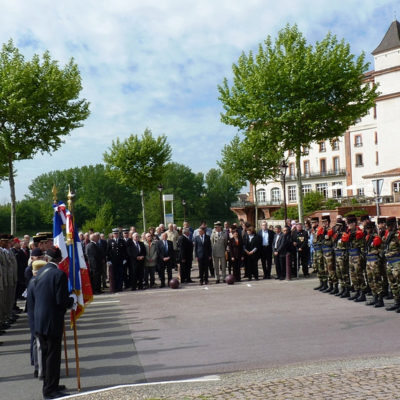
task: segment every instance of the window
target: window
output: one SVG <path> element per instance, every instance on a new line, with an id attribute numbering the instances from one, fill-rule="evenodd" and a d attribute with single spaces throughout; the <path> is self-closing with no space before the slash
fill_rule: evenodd
<path id="1" fill-rule="evenodd" d="M 328 184 L 326 183 L 321 183 L 316 185 L 316 190 L 320 193 L 326 198 L 328 197 Z"/>
<path id="2" fill-rule="evenodd" d="M 332 142 L 332 150 L 339 150 L 339 141 L 338 139 L 334 139 Z"/>
<path id="3" fill-rule="evenodd" d="M 355 157 L 356 162 L 355 165 L 357 167 L 362 167 L 363 165 L 363 155 L 361 154 L 356 154 Z"/>
<path id="4" fill-rule="evenodd" d="M 326 160 L 324 159 L 320 159 L 320 172 L 321 174 L 325 174 L 326 172 Z"/>
<path id="5" fill-rule="evenodd" d="M 294 156 L 294 151 L 293 150 L 289 150 L 288 152 L 288 156 Z"/>
<path id="6" fill-rule="evenodd" d="M 400 193 L 400 181 L 397 181 L 393 183 L 393 192 L 396 193 Z"/>
<path id="7" fill-rule="evenodd" d="M 339 157 L 334 157 L 333 160 L 333 169 L 335 172 L 339 172 L 340 168 L 340 162 Z"/>
<path id="8" fill-rule="evenodd" d="M 261 189 L 257 190 L 257 201 L 260 202 L 265 202 L 266 200 L 266 193 L 265 189 Z"/>
<path id="9" fill-rule="evenodd" d="M 326 150 L 326 146 L 325 142 L 320 142 L 319 145 L 319 152 L 325 152 Z"/>
<path id="10" fill-rule="evenodd" d="M 374 106 L 374 119 L 378 118 L 377 117 L 377 112 L 376 103 Z"/>
<path id="11" fill-rule="evenodd" d="M 374 142 L 376 146 L 378 143 L 378 135 L 376 131 L 374 133 Z"/>
<path id="12" fill-rule="evenodd" d="M 311 161 L 307 160 L 303 162 L 303 167 L 304 175 L 309 175 L 310 173 L 310 162 Z"/>
<path id="13" fill-rule="evenodd" d="M 376 151 L 376 160 L 375 161 L 376 165 L 379 165 L 379 158 L 378 151 Z"/>
<path id="14" fill-rule="evenodd" d="M 289 163 L 289 175 L 290 177 L 294 177 L 295 175 L 295 163 Z"/>
<path id="15" fill-rule="evenodd" d="M 296 191 L 296 187 L 295 185 L 291 185 L 289 186 L 288 187 L 288 198 L 289 202 L 293 202 L 297 200 Z"/>
<path id="16" fill-rule="evenodd" d="M 353 138 L 355 139 L 354 146 L 357 147 L 362 147 L 362 137 L 361 135 L 357 135 Z"/>
<path id="17" fill-rule="evenodd" d="M 342 182 L 333 182 L 332 187 L 332 197 L 335 198 L 341 198 L 342 196 Z"/>
<path id="18" fill-rule="evenodd" d="M 357 191 L 357 196 L 364 196 L 364 188 L 358 188 Z"/>
<path id="19" fill-rule="evenodd" d="M 275 203 L 280 203 L 281 201 L 281 192 L 279 188 L 272 188 L 271 191 L 271 201 Z"/>
<path id="20" fill-rule="evenodd" d="M 302 185 L 302 191 L 304 197 L 306 194 L 311 192 L 312 190 L 311 184 L 305 184 L 307 185 Z"/>
<path id="21" fill-rule="evenodd" d="M 309 153 L 309 147 L 303 147 L 303 154 L 301 155 L 308 155 Z"/>

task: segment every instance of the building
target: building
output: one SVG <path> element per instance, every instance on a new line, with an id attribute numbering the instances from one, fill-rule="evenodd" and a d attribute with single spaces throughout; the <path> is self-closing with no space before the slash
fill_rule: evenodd
<path id="1" fill-rule="evenodd" d="M 310 148 L 305 149 L 301 161 L 303 192 L 318 191 L 328 198 L 334 198 L 344 203 L 354 197 L 367 203 L 374 200 L 373 180 L 383 179 L 380 202 L 385 203 L 400 203 L 400 159 L 399 155 L 400 145 L 400 24 L 397 20 L 392 23 L 378 47 L 372 53 L 374 60 L 374 69 L 365 74 L 364 82 L 369 85 L 378 84 L 379 96 L 376 100 L 375 105 L 366 116 L 361 119 L 337 140 L 314 143 Z M 251 185 L 248 202 L 239 202 L 232 205 L 232 210 L 241 218 L 254 221 L 254 196 L 257 195 L 259 214 L 259 219 L 270 218 L 274 210 L 282 207 L 283 197 L 283 187 L 281 179 L 257 185 L 256 193 Z M 296 205 L 298 197 L 296 181 L 295 155 L 286 152 L 288 167 L 286 177 L 286 199 L 288 205 Z"/>

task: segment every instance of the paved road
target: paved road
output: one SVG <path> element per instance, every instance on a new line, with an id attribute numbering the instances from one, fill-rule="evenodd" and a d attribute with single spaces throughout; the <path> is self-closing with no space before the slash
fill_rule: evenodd
<path id="1" fill-rule="evenodd" d="M 386 359 L 382 366 L 395 364 L 400 354 L 400 343 L 398 339 L 400 315 L 313 291 L 316 279 L 286 282 L 271 280 L 237 284 L 230 286 L 224 284 L 204 286 L 190 285 L 177 290 L 162 289 L 97 296 L 79 322 L 78 327 L 82 390 L 87 391 L 119 385 L 182 379 L 241 371 L 262 370 L 261 378 L 250 386 L 263 386 L 268 375 L 283 368 L 302 365 L 323 365 L 357 359 Z M 33 370 L 28 361 L 28 349 L 29 337 L 26 316 L 22 315 L 10 331 L 0 339 L 6 343 L 0 348 L 0 399 L 32 400 L 41 399 L 41 383 L 32 377 Z M 61 379 L 69 388 L 76 388 L 74 364 L 70 362 L 70 377 Z M 68 330 L 69 354 L 73 356 L 72 334 Z M 364 365 L 370 366 L 367 361 L 357 366 L 358 370 L 365 372 Z M 245 378 L 249 373 L 252 381 L 252 372 L 238 374 Z M 114 398 L 136 398 L 120 396 Z M 301 372 L 293 376 L 301 376 Z"/>

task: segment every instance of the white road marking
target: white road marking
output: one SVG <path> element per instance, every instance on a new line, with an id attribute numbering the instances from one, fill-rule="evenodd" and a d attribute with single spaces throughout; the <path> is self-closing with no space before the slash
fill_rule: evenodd
<path id="1" fill-rule="evenodd" d="M 92 391 L 84 392 L 68 396 L 63 397 L 63 399 L 66 399 L 78 397 L 92 394 L 97 393 L 123 388 L 138 387 L 146 386 L 165 385 L 167 384 L 186 383 L 209 382 L 214 381 L 220 381 L 220 376 L 216 375 L 210 375 L 206 376 L 192 379 L 181 380 L 165 381 L 155 382 L 143 383 L 133 384 L 119 385 L 107 388 Z"/>
<path id="2" fill-rule="evenodd" d="M 111 300 L 109 301 L 94 301 L 89 304 L 92 305 L 103 304 L 114 303 L 118 303 L 121 301 L 119 300 Z"/>

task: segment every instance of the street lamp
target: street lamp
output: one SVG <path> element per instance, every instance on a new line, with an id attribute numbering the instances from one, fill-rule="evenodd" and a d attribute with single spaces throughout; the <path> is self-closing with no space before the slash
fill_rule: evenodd
<path id="1" fill-rule="evenodd" d="M 159 194 L 160 210 L 160 223 L 164 223 L 163 205 L 162 200 L 162 192 L 164 188 L 162 184 L 160 183 L 157 187 L 158 191 L 159 189 L 160 196 Z"/>
<path id="2" fill-rule="evenodd" d="M 182 203 L 184 214 L 184 223 L 186 220 L 186 206 L 187 204 L 185 200 L 183 198 Z"/>
<path id="3" fill-rule="evenodd" d="M 282 180 L 283 182 L 283 189 L 284 209 L 284 222 L 286 225 L 287 216 L 287 212 L 286 193 L 286 174 L 288 166 L 286 162 L 286 160 L 282 160 L 282 161 L 279 167 L 280 167 Z"/>
<path id="4" fill-rule="evenodd" d="M 380 203 L 380 196 L 383 184 L 384 179 L 374 179 L 376 180 L 372 180 L 373 187 L 373 191 L 375 195 L 376 209 L 377 218 L 379 218 L 380 214 L 379 201 Z"/>

